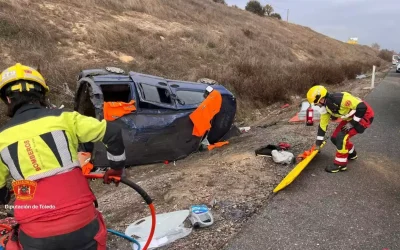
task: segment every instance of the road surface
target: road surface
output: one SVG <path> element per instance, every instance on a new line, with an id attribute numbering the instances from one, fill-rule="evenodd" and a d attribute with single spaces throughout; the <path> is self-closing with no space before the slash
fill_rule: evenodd
<path id="1" fill-rule="evenodd" d="M 355 136 L 352 140 L 355 144 L 359 158 L 349 163 L 347 171 L 333 174 L 324 171 L 325 166 L 333 162 L 335 149 L 330 141 L 292 184 L 275 195 L 260 214 L 251 219 L 235 239 L 226 246 L 223 250 L 264 250 L 268 249 L 281 250 L 326 250 L 400 250 L 400 74 L 392 69 L 387 76 L 365 99 L 375 109 L 375 116 L 373 124 L 364 134 Z"/>

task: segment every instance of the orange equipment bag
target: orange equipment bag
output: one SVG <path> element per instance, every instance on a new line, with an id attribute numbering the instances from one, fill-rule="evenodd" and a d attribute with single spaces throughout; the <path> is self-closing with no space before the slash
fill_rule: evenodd
<path id="1" fill-rule="evenodd" d="M 132 100 L 128 103 L 124 102 L 104 102 L 103 107 L 104 119 L 109 121 L 113 121 L 121 117 L 126 114 L 128 114 L 134 111 L 136 111 L 136 107 L 134 105 L 135 102 L 136 101 Z"/>
<path id="2" fill-rule="evenodd" d="M 207 97 L 198 107 L 197 109 L 190 114 L 190 118 L 193 122 L 194 126 L 192 134 L 196 136 L 201 137 L 212 127 L 210 123 L 213 118 L 220 110 L 222 103 L 222 98 L 221 94 L 217 91 L 213 90 Z"/>

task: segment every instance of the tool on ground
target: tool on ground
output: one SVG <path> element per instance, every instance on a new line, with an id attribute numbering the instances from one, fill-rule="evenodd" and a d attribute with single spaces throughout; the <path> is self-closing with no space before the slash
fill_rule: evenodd
<path id="1" fill-rule="evenodd" d="M 206 205 L 192 205 L 189 210 L 190 211 L 189 218 L 194 228 L 201 227 L 206 227 L 211 226 L 214 222 L 213 216 Z"/>
<path id="2" fill-rule="evenodd" d="M 275 193 L 283 189 L 292 183 L 295 179 L 301 172 L 310 162 L 315 156 L 319 151 L 320 150 L 315 149 L 315 144 L 310 150 L 306 151 L 302 154 L 300 158 L 302 159 L 286 176 L 275 188 L 273 191 Z M 322 149 L 326 143 L 326 141 L 324 141 L 320 147 L 320 149 Z"/>
<path id="3" fill-rule="evenodd" d="M 139 243 L 134 239 L 128 236 L 113 230 L 107 228 L 107 231 L 114 234 L 124 238 L 132 242 L 133 243 L 138 245 L 138 250 L 147 250 L 152 240 L 155 231 L 156 223 L 156 214 L 154 205 L 150 196 L 138 185 L 132 181 L 125 177 L 110 176 L 114 183 L 121 182 L 125 184 L 133 189 L 140 194 L 145 201 L 149 207 L 151 214 L 152 222 L 149 236 L 143 248 L 141 249 Z M 0 229 L 4 228 L 0 233 L 3 237 L 0 240 L 0 250 L 5 249 L 5 242 L 8 238 L 12 230 L 12 225 L 0 224 Z M 99 173 L 93 174 L 89 173 L 83 175 L 88 179 L 103 179 L 104 175 L 103 173 Z M 10 194 L 14 193 L 13 190 L 10 190 Z"/>

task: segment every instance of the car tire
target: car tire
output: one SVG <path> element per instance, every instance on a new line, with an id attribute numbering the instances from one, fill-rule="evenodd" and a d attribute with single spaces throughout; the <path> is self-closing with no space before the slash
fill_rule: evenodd
<path id="1" fill-rule="evenodd" d="M 222 103 L 221 108 L 219 112 L 212 121 L 212 126 L 207 137 L 209 143 L 213 144 L 217 142 L 223 138 L 227 132 L 228 133 L 231 128 L 235 118 L 236 110 L 236 99 L 229 95 L 222 95 Z"/>

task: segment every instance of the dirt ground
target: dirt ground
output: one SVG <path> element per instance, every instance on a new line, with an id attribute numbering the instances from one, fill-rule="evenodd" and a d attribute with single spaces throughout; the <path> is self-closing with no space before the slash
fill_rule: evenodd
<path id="1" fill-rule="evenodd" d="M 186 158 L 175 163 L 140 166 L 127 169 L 128 176 L 145 190 L 152 198 L 158 214 L 188 209 L 190 205 L 205 204 L 210 207 L 215 221 L 211 227 L 198 229 L 193 229 L 190 235 L 157 249 L 165 250 L 202 249 L 220 249 L 237 233 L 248 218 L 254 214 L 267 203 L 273 189 L 288 172 L 292 169 L 294 165 L 283 165 L 275 163 L 272 158 L 261 156 L 255 156 L 255 149 L 270 144 L 276 145 L 280 142 L 287 142 L 293 147 L 288 150 L 296 156 L 311 147 L 315 140 L 318 123 L 313 126 L 307 126 L 303 123 L 293 124 L 287 121 L 299 111 L 299 106 L 304 99 L 300 97 L 293 97 L 293 101 L 288 108 L 282 108 L 283 103 L 268 107 L 262 110 L 255 110 L 250 120 L 244 124 L 237 124 L 238 127 L 245 126 L 250 126 L 251 130 L 229 139 L 229 144 L 213 150 L 193 154 Z M 148 208 L 140 196 L 130 188 L 122 184 L 118 187 L 110 186 L 105 186 L 99 181 L 93 181 L 91 185 L 98 199 L 100 211 L 104 214 L 108 228 L 124 232 L 130 223 L 150 215 Z M 361 98 L 368 94 L 369 90 L 362 89 L 371 85 L 371 77 L 360 80 L 350 81 L 334 88 L 329 88 L 330 91 L 348 91 Z M 133 249 L 127 241 L 111 235 L 108 245 L 113 249 Z M 375 80 L 376 87 L 389 69 L 377 73 Z M 332 131 L 336 123 L 332 123 L 327 130 Z"/>

